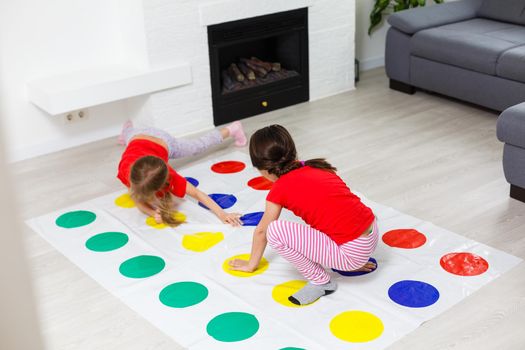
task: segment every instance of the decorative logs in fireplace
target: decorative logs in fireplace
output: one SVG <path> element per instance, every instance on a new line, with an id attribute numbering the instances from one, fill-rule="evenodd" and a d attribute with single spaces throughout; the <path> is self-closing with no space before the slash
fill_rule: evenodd
<path id="1" fill-rule="evenodd" d="M 269 62 L 261 60 L 256 57 L 252 57 L 248 58 L 240 58 L 238 62 L 232 63 L 225 69 L 221 71 L 222 83 L 222 93 L 224 94 L 233 92 L 256 86 L 258 86 L 280 80 L 299 75 L 299 73 L 293 70 L 287 70 L 283 68 L 279 62 Z"/>
<path id="2" fill-rule="evenodd" d="M 309 100 L 308 7 L 217 24 L 208 26 L 208 39 L 210 62 L 210 77 L 214 125 L 219 126 L 232 121 L 289 106 Z"/>

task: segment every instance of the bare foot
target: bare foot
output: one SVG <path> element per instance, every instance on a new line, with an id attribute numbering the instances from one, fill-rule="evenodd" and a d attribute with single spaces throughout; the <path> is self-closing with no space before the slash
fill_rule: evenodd
<path id="1" fill-rule="evenodd" d="M 361 268 L 351 271 L 354 272 L 370 272 L 375 269 L 376 269 L 377 265 L 374 263 L 369 261 L 366 263 Z"/>

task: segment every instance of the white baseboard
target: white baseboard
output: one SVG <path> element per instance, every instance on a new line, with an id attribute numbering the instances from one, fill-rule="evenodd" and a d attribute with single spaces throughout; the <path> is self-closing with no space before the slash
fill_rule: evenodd
<path id="1" fill-rule="evenodd" d="M 8 163 L 13 163 L 65 150 L 109 138 L 115 138 L 115 142 L 117 142 L 117 138 L 121 131 L 121 125 L 91 132 L 87 132 L 81 136 L 68 139 L 59 139 L 13 150 L 8 150 Z M 179 137 L 185 137 L 211 130 L 215 127 L 202 123 L 195 123 L 195 131 L 185 131 L 176 135 Z M 172 130 L 166 130 L 169 132 Z"/>
<path id="2" fill-rule="evenodd" d="M 52 153 L 72 148 L 111 137 L 115 137 L 115 142 L 117 141 L 116 138 L 120 133 L 121 126 L 118 126 L 92 132 L 87 132 L 81 136 L 67 139 L 62 138 L 26 147 L 22 147 L 17 149 L 8 149 L 8 162 L 12 163 Z"/>
<path id="3" fill-rule="evenodd" d="M 384 66 L 385 65 L 385 61 L 384 56 L 378 56 L 376 57 L 368 58 L 364 60 L 359 60 L 360 64 L 360 71 L 365 71 Z"/>
<path id="4" fill-rule="evenodd" d="M 340 94 L 350 91 L 352 91 L 356 89 L 355 84 L 354 86 L 346 88 L 332 92 L 328 94 L 317 95 L 315 96 L 310 96 L 310 100 L 306 102 L 312 102 L 326 98 Z"/>
<path id="5" fill-rule="evenodd" d="M 13 163 L 65 150 L 109 138 L 114 137 L 116 143 L 116 138 L 121 132 L 121 125 L 85 133 L 81 135 L 71 138 L 64 138 L 56 139 L 30 146 L 7 150 L 8 162 Z M 191 130 L 178 130 L 177 134 L 174 130 L 165 130 L 173 133 L 179 137 L 183 137 L 201 133 L 213 129 L 213 125 L 203 122 L 197 122 L 192 125 Z M 355 85 L 338 91 L 334 91 L 328 94 L 324 94 L 317 96 L 311 96 L 310 101 L 314 101 L 353 90 L 355 89 Z"/>

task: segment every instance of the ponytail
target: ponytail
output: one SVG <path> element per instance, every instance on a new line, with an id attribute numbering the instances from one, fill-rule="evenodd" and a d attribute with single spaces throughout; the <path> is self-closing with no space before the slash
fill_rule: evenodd
<path id="1" fill-rule="evenodd" d="M 304 165 L 310 167 L 325 170 L 334 173 L 337 171 L 337 168 L 332 166 L 332 165 L 323 158 L 314 158 L 316 159 L 312 159 L 305 161 L 304 160 Z"/>
<path id="2" fill-rule="evenodd" d="M 308 166 L 314 168 L 323 170 L 334 173 L 338 170 L 323 158 L 315 158 L 302 162 L 295 160 L 290 161 L 285 159 L 282 163 L 277 163 L 268 169 L 266 170 L 270 173 L 274 174 L 279 177 L 291 171 L 299 168 L 303 166 Z"/>
<path id="3" fill-rule="evenodd" d="M 175 204 L 173 198 L 172 193 L 166 192 L 159 200 L 158 207 L 163 223 L 164 223 L 172 227 L 177 227 L 184 222 L 177 220 L 174 216 L 175 213 L 173 209 Z"/>

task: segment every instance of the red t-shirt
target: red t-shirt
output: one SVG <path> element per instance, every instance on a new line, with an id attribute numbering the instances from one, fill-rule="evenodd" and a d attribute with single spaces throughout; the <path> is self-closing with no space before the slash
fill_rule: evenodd
<path id="1" fill-rule="evenodd" d="M 143 139 L 137 139 L 129 143 L 122 155 L 118 168 L 118 174 L 117 176 L 125 186 L 130 187 L 129 179 L 131 167 L 137 159 L 149 155 L 159 157 L 167 163 L 169 175 L 169 191 L 176 196 L 182 198 L 186 195 L 186 179 L 177 173 L 168 163 L 168 150 L 163 146 L 152 141 Z"/>
<path id="2" fill-rule="evenodd" d="M 374 217 L 372 210 L 363 204 L 358 196 L 354 195 L 341 178 L 332 172 L 307 166 L 303 166 L 281 176 L 275 183 L 267 196 L 267 200 L 290 210 L 305 221 L 310 226 L 328 235 L 336 244 L 340 245 L 357 238 L 372 224 Z"/>

